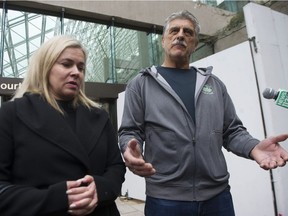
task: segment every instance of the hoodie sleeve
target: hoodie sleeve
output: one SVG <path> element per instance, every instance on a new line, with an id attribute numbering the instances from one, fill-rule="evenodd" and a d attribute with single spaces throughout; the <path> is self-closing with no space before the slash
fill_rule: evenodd
<path id="1" fill-rule="evenodd" d="M 228 93 L 226 88 L 225 87 L 223 92 L 224 104 L 224 114 L 225 112 L 224 119 L 224 123 L 223 136 L 224 142 L 223 146 L 229 151 L 231 151 L 235 154 L 242 157 L 246 158 L 250 158 L 249 154 L 250 154 L 251 150 L 259 143 L 259 140 L 251 136 L 245 127 L 244 127 L 242 122 L 238 116 L 231 98 Z"/>
<path id="2" fill-rule="evenodd" d="M 126 148 L 128 142 L 133 138 L 137 139 L 143 149 L 143 143 L 145 139 L 144 126 L 144 119 L 145 111 L 143 103 L 141 96 L 141 85 L 140 83 L 141 75 L 137 75 L 127 86 L 125 92 L 125 96 L 124 107 L 121 125 L 119 129 L 119 141 L 120 147 L 122 152 L 124 152 Z"/>

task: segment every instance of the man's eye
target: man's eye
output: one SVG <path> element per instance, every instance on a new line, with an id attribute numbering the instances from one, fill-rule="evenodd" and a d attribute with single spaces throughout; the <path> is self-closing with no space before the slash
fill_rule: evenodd
<path id="1" fill-rule="evenodd" d="M 193 36 L 194 35 L 194 31 L 190 30 L 185 30 L 185 34 L 189 36 Z"/>
<path id="2" fill-rule="evenodd" d="M 177 33 L 178 31 L 178 29 L 172 29 L 171 28 L 170 33 Z"/>

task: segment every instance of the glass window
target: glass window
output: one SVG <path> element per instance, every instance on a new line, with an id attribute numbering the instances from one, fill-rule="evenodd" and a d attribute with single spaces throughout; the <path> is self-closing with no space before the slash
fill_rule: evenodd
<path id="1" fill-rule="evenodd" d="M 145 32 L 120 28 L 115 28 L 115 35 L 114 33 L 115 41 L 115 68 L 115 74 L 118 83 L 126 83 L 132 78 L 141 70 L 152 65 L 159 64 L 162 59 L 162 48 L 159 49 L 159 40 L 161 48 L 161 36 L 156 34 L 148 34 Z"/>
<path id="2" fill-rule="evenodd" d="M 161 65 L 164 59 L 164 54 L 162 46 L 162 35 L 157 34 L 153 33 L 149 34 L 149 51 L 150 61 L 151 65 Z"/>
<path id="3" fill-rule="evenodd" d="M 105 25 L 94 23 L 76 20 L 64 19 L 64 29 L 63 34 L 70 35 L 78 39 L 83 45 L 87 51 L 88 55 L 87 61 L 85 81 L 94 82 L 106 82 L 108 78 L 107 77 L 110 65 L 109 59 L 111 59 L 110 47 L 110 43 L 109 28 Z"/>
<path id="4" fill-rule="evenodd" d="M 115 76 L 118 82 L 119 83 L 126 83 L 130 78 L 135 76 L 139 71 L 142 68 L 149 64 L 148 53 L 148 42 L 147 37 L 145 32 L 143 32 L 121 28 L 115 28 L 114 40 L 115 42 L 114 47 L 111 48 L 115 50 L 115 66 L 116 70 L 110 74 L 110 79 L 111 77 L 112 81 Z"/>
<path id="5" fill-rule="evenodd" d="M 58 30 L 56 26 L 57 21 L 60 18 L 49 16 L 19 11 L 12 10 L 8 10 L 7 15 L 7 19 L 6 26 L 4 34 L 4 46 L 3 73 L 3 77 L 17 77 L 22 78 L 25 74 L 26 69 L 28 65 L 28 61 L 30 57 L 37 48 L 46 40 L 54 36 Z"/>
<path id="6" fill-rule="evenodd" d="M 84 21 L 58 17 L 13 10 L 7 10 L 7 20 L 4 33 L 3 66 L 3 77 L 13 77 L 24 78 L 29 59 L 44 41 L 56 35 L 64 34 L 73 36 L 82 42 L 88 53 L 87 60 L 87 67 L 85 81 L 94 82 L 126 84 L 132 78 L 142 69 L 149 66 L 161 64 L 162 59 L 161 35 L 123 28 Z"/>

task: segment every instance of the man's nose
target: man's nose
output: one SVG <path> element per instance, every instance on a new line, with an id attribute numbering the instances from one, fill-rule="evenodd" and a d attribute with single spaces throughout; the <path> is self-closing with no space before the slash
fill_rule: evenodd
<path id="1" fill-rule="evenodd" d="M 177 40 L 181 41 L 184 40 L 184 36 L 182 35 L 178 35 L 177 38 Z"/>
<path id="2" fill-rule="evenodd" d="M 183 40 L 184 38 L 184 33 L 182 29 L 178 32 L 177 37 L 178 40 Z"/>

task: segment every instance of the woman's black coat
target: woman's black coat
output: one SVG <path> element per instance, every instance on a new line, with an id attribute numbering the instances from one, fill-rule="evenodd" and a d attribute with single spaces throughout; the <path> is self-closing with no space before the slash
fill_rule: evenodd
<path id="1" fill-rule="evenodd" d="M 119 150 L 115 132 L 105 111 L 94 108 L 90 110 L 82 105 L 78 107 L 76 113 L 76 134 L 72 129 L 63 116 L 44 101 L 39 95 L 25 94 L 22 98 L 2 104 L 0 111 L 0 216 L 67 215 L 68 203 L 66 181 L 79 179 L 88 174 L 93 176 L 96 184 L 99 204 L 95 211 L 92 215 L 120 215 L 114 201 L 120 193 L 126 169 Z"/>

